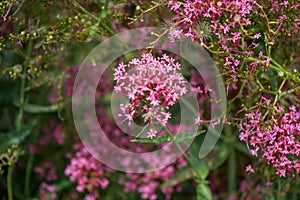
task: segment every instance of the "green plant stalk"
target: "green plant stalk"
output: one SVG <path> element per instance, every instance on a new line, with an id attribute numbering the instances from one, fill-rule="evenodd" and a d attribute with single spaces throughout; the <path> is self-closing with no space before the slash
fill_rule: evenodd
<path id="1" fill-rule="evenodd" d="M 236 154 L 234 146 L 235 146 L 234 144 L 236 140 L 236 136 L 233 133 L 232 127 L 230 126 L 225 126 L 224 129 L 225 133 L 224 142 L 226 142 L 229 144 L 230 144 L 229 154 L 227 168 L 227 174 L 228 174 L 227 178 L 227 182 L 228 192 L 231 194 L 235 192 L 236 188 L 236 172 L 237 168 L 236 163 Z"/>
<path id="2" fill-rule="evenodd" d="M 12 173 L 14 165 L 12 163 L 10 166 L 9 164 L 7 178 L 8 194 L 8 200 L 13 200 L 13 196 L 12 183 Z"/>
<path id="3" fill-rule="evenodd" d="M 228 161 L 228 181 L 227 179 L 228 185 L 228 192 L 231 194 L 235 192 L 236 188 L 236 169 L 237 171 L 236 162 L 236 156 L 235 149 L 232 147 L 230 151 L 230 153 Z"/>
<path id="4" fill-rule="evenodd" d="M 101 14 L 103 13 L 107 13 L 103 11 L 101 13 L 99 18 L 94 15 L 88 11 L 83 7 L 76 1 L 74 0 L 70 0 L 74 6 L 80 9 L 81 10 L 86 14 L 101 24 L 99 25 L 101 26 L 109 32 L 112 36 L 116 34 L 112 28 L 111 28 L 100 20 L 104 19 L 104 14 Z M 125 48 L 129 49 L 128 45 L 123 42 L 123 41 L 118 38 L 117 38 L 121 44 L 122 43 L 125 47 Z M 104 7 L 104 9 L 107 9 L 108 5 L 108 0 L 106 0 Z M 133 55 L 139 57 L 139 55 L 137 53 L 133 52 L 130 53 Z"/>
<path id="5" fill-rule="evenodd" d="M 27 61 L 31 59 L 30 58 L 32 50 L 32 39 L 30 39 L 28 44 L 26 58 L 25 58 L 26 60 L 23 72 L 21 79 L 20 94 L 19 106 L 20 105 L 17 121 L 16 124 L 16 130 L 19 131 L 21 129 L 23 117 L 24 112 L 25 94 L 26 77 L 27 69 Z"/>
<path id="6" fill-rule="evenodd" d="M 181 100 L 188 108 L 192 113 L 197 114 L 198 114 L 190 103 L 183 98 L 181 98 Z M 221 138 L 219 139 L 223 139 L 223 136 L 221 135 L 218 134 L 220 133 L 216 133 L 218 132 L 214 130 L 216 129 L 211 129 L 210 132 L 216 136 Z M 204 124 L 203 123 L 204 127 L 208 129 L 209 125 Z"/>
<path id="7" fill-rule="evenodd" d="M 26 57 L 25 60 L 25 64 L 23 72 L 21 79 L 20 92 L 20 98 L 19 102 L 20 106 L 19 111 L 16 122 L 16 130 L 19 131 L 21 130 L 24 112 L 25 94 L 26 77 L 27 67 L 27 61 L 31 59 L 30 58 L 32 50 L 32 39 L 30 39 L 28 44 Z M 12 179 L 12 173 L 14 165 L 12 162 L 8 170 L 7 178 L 8 196 L 8 200 L 13 200 L 13 196 Z"/>
<path id="8" fill-rule="evenodd" d="M 29 154 L 29 156 L 26 167 L 25 178 L 24 195 L 25 199 L 29 199 L 30 195 L 30 186 L 32 170 L 34 161 L 34 154 Z M 34 147 L 37 143 L 38 139 L 38 135 L 37 132 L 34 136 L 33 141 L 34 139 L 33 143 Z"/>
<path id="9" fill-rule="evenodd" d="M 279 180 L 277 180 L 277 185 L 278 183 L 277 187 L 275 199 L 278 200 L 282 199 L 281 198 L 281 184 Z"/>
<path id="10" fill-rule="evenodd" d="M 98 21 L 100 19 L 88 11 L 83 7 L 76 1 L 74 0 L 70 0 L 74 6 L 80 9 L 86 14 L 92 18 Z M 104 23 L 100 23 L 101 26 L 107 30 L 110 34 L 114 35 L 115 33 L 112 29 L 105 24 Z M 108 0 L 106 0 L 105 4 L 104 8 L 105 7 L 104 9 L 107 9 L 108 5 Z"/>
<path id="11" fill-rule="evenodd" d="M 24 195 L 25 199 L 28 199 L 30 194 L 30 186 L 31 174 L 33 166 L 34 158 L 34 154 L 30 154 L 29 157 L 26 167 L 25 182 L 24 191 Z"/>
<path id="12" fill-rule="evenodd" d="M 270 58 L 270 60 L 273 64 L 274 62 L 274 65 L 270 63 L 270 68 L 278 72 L 282 72 L 286 74 L 288 76 L 292 76 L 291 72 L 290 72 L 284 68 L 279 64 L 272 58 Z M 263 61 L 260 60 L 256 58 L 252 57 L 248 57 L 243 59 L 246 61 L 255 61 L 260 63 L 263 64 Z M 264 57 L 267 58 L 269 57 Z"/>
<path id="13" fill-rule="evenodd" d="M 173 140 L 176 146 L 179 150 L 190 165 L 194 170 L 198 180 L 202 180 L 202 178 L 197 176 L 199 175 L 196 172 L 196 168 L 193 164 L 193 163 L 185 152 L 182 148 L 177 142 L 178 141 L 174 140 L 174 136 L 173 135 L 169 130 L 168 128 L 164 126 L 163 128 L 172 139 L 172 142 Z"/>

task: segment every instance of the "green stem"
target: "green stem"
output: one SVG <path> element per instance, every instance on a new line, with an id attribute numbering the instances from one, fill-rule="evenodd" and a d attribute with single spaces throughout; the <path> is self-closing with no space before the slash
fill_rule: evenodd
<path id="1" fill-rule="evenodd" d="M 20 105 L 19 111 L 16 124 L 16 130 L 19 131 L 21 129 L 23 117 L 24 112 L 25 96 L 25 89 L 26 81 L 27 65 L 29 64 L 26 62 L 30 60 L 30 58 L 32 50 L 32 39 L 30 39 L 28 44 L 26 58 L 23 73 L 21 78 L 20 95 L 19 105 Z"/>
<path id="2" fill-rule="evenodd" d="M 84 12 L 86 14 L 92 18 L 98 21 L 100 19 L 88 11 L 83 7 L 76 1 L 74 0 L 70 0 L 74 6 L 78 8 Z M 100 25 L 107 30 L 110 34 L 114 35 L 115 33 L 112 29 L 105 24 L 103 23 L 100 24 Z M 107 9 L 108 6 L 108 2 L 110 1 L 106 0 L 104 7 L 104 9 Z"/>
<path id="3" fill-rule="evenodd" d="M 289 71 L 279 64 L 277 61 L 270 57 L 264 56 L 264 58 L 269 58 L 271 62 L 270 64 L 270 68 L 276 71 L 277 72 L 283 72 L 286 76 L 291 77 L 293 77 L 294 81 L 300 82 L 300 80 L 299 76 L 293 75 L 292 72 Z M 260 60 L 256 58 L 250 57 L 246 58 L 243 59 L 246 61 L 255 61 L 260 63 L 263 64 L 263 61 Z"/>
<path id="4" fill-rule="evenodd" d="M 188 101 L 183 98 L 179 99 L 184 103 L 193 114 L 197 114 L 198 116 L 198 113 Z M 216 136 L 221 138 L 222 139 L 224 138 L 222 137 L 224 136 L 220 135 L 219 134 L 215 129 L 211 129 L 210 132 Z M 205 124 L 203 124 L 205 128 L 207 128 L 208 130 L 209 125 Z"/>
<path id="5" fill-rule="evenodd" d="M 225 137 L 224 141 L 228 143 L 230 145 L 228 162 L 228 166 L 227 170 L 228 174 L 228 179 L 227 181 L 228 185 L 228 190 L 229 194 L 231 194 L 235 192 L 236 188 L 236 173 L 237 169 L 236 164 L 236 154 L 234 146 L 236 138 L 236 137 L 233 133 L 232 127 L 230 126 L 225 126 L 224 129 L 225 133 Z"/>
<path id="6" fill-rule="evenodd" d="M 70 0 L 74 6 L 79 8 L 80 9 L 86 14 L 91 17 L 97 20 L 98 20 L 98 17 L 95 16 L 88 11 L 84 8 L 76 1 L 74 0 Z"/>
<path id="7" fill-rule="evenodd" d="M 236 154 L 234 148 L 231 148 L 230 153 L 229 159 L 228 162 L 228 192 L 231 194 L 235 192 L 236 188 L 236 169 L 237 171 L 236 166 Z"/>
<path id="8" fill-rule="evenodd" d="M 28 199 L 30 195 L 30 186 L 31 174 L 33 166 L 34 158 L 34 154 L 30 154 L 29 157 L 26 168 L 25 180 L 24 193 L 25 199 Z"/>
<path id="9" fill-rule="evenodd" d="M 7 180 L 8 192 L 8 200 L 13 200 L 13 196 L 12 183 L 12 174 L 14 165 L 12 163 L 8 168 Z"/>
<path id="10" fill-rule="evenodd" d="M 26 169 L 25 180 L 24 193 L 25 199 L 29 199 L 30 195 L 30 186 L 32 170 L 34 161 L 34 154 L 29 154 L 29 158 L 27 162 Z M 36 132 L 36 134 L 34 136 L 33 140 L 33 144 L 35 147 L 38 141 L 38 132 Z"/>
<path id="11" fill-rule="evenodd" d="M 101 14 L 106 12 L 105 9 L 107 9 L 109 1 L 107 0 L 106 1 L 104 6 L 104 10 L 102 10 L 102 11 L 99 18 L 94 15 L 88 11 L 77 2 L 74 0 L 70 0 L 73 4 L 73 5 L 81 10 L 86 14 L 92 18 L 96 20 L 99 22 L 101 21 L 100 26 L 101 26 L 111 34 L 112 36 L 116 34 L 112 28 L 111 28 L 106 24 L 103 21 L 100 20 L 103 19 L 104 14 Z M 130 49 L 127 44 L 124 43 L 120 38 L 116 38 L 120 43 L 124 45 L 125 48 Z M 138 57 L 140 56 L 137 53 L 133 52 L 131 52 L 132 55 Z"/>
<path id="12" fill-rule="evenodd" d="M 277 180 L 277 186 L 276 197 L 275 198 L 276 200 L 280 200 L 281 198 L 281 184 L 279 180 Z"/>
<path id="13" fill-rule="evenodd" d="M 172 139 L 172 142 L 173 140 L 176 146 L 179 150 L 190 165 L 194 170 L 195 172 L 197 171 L 196 168 L 193 163 L 190 159 L 189 157 L 178 143 L 174 138 L 173 134 L 172 134 L 168 128 L 164 126 L 165 127 L 163 127 L 166 132 Z M 198 174 L 196 173 L 195 173 L 196 175 Z M 201 177 L 198 178 L 201 179 Z"/>
<path id="14" fill-rule="evenodd" d="M 287 75 L 290 76 L 292 75 L 289 71 L 285 69 L 280 65 L 277 62 L 276 64 L 274 63 L 276 65 L 270 64 L 270 68 L 278 72 L 283 72 Z M 253 61 L 261 63 L 259 64 L 264 64 L 263 61 L 262 61 L 259 59 L 251 57 L 247 57 L 249 58 L 244 58 L 245 61 Z M 274 60 L 270 58 L 271 62 L 274 62 Z"/>
<path id="15" fill-rule="evenodd" d="M 24 97 L 26 80 L 26 73 L 27 69 L 25 66 L 21 79 L 20 96 L 19 104 L 20 106 L 18 115 L 16 125 L 16 130 L 19 131 L 21 129 L 23 117 L 24 111 Z"/>
<path id="16" fill-rule="evenodd" d="M 26 77 L 28 62 L 30 60 L 32 49 L 32 39 L 30 39 L 27 48 L 25 62 L 23 72 L 21 79 L 20 92 L 20 98 L 19 102 L 20 108 L 19 106 L 19 111 L 16 122 L 16 130 L 19 131 L 21 130 L 24 112 L 25 102 L 25 91 L 26 81 Z M 12 200 L 12 169 L 14 165 L 12 162 L 9 168 L 7 180 L 8 190 L 8 194 L 9 200 Z"/>

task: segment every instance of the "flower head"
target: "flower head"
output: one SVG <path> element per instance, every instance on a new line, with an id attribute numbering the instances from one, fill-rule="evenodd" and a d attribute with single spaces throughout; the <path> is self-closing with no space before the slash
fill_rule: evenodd
<path id="1" fill-rule="evenodd" d="M 187 92 L 185 85 L 186 82 L 184 78 L 178 71 L 180 68 L 180 64 L 170 57 L 165 54 L 161 57 L 155 58 L 150 54 L 144 54 L 140 60 L 135 58 L 130 61 L 128 65 L 120 63 L 118 68 L 115 69 L 114 78 L 116 81 L 115 91 L 123 96 L 128 97 L 130 103 L 119 105 L 122 112 L 121 116 L 123 116 L 129 120 L 129 124 L 139 115 L 141 114 L 145 121 L 149 123 L 152 127 L 151 131 L 148 134 L 149 137 L 154 137 L 153 129 L 152 125 L 157 124 L 166 125 L 171 115 L 167 110 L 179 100 L 179 97 Z"/>
<path id="2" fill-rule="evenodd" d="M 272 118 L 264 121 L 262 112 L 247 114 L 247 121 L 241 125 L 241 132 L 239 136 L 241 140 L 247 143 L 251 147 L 250 153 L 255 156 L 260 156 L 266 159 L 267 163 L 276 169 L 276 174 L 284 178 L 288 174 L 294 175 L 300 172 L 300 163 L 299 159 L 300 155 L 300 143 L 299 139 L 300 133 L 300 110 L 294 106 L 290 106 L 288 111 L 285 112 L 281 106 L 277 104 L 276 109 L 271 110 Z M 252 172 L 251 168 L 248 166 L 245 171 Z"/>

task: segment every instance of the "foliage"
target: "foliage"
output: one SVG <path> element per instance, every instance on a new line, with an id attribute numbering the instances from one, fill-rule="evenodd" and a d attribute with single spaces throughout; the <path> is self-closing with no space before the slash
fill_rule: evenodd
<path id="1" fill-rule="evenodd" d="M 0 3 L 1 22 L 0 28 L 0 196 L 4 199 L 162 199 L 299 199 L 300 142 L 300 1 L 248 0 L 163 0 L 151 1 L 118 0 L 84 1 L 80 0 L 46 1 L 5 0 Z M 145 26 L 159 26 L 165 31 L 151 34 L 156 39 L 149 43 L 149 47 L 121 57 L 112 64 L 99 81 L 95 99 L 99 123 L 109 139 L 121 148 L 138 153 L 144 153 L 164 147 L 173 141 L 183 156 L 164 168 L 145 173 L 119 172 L 96 159 L 77 135 L 73 120 L 71 103 L 74 82 L 81 62 L 95 46 L 109 37 L 123 31 Z M 203 144 L 209 125 L 217 122 L 211 118 L 211 89 L 187 61 L 169 52 L 156 51 L 154 47 L 165 35 L 169 40 L 169 45 L 189 40 L 203 47 L 213 59 L 220 72 L 226 89 L 227 107 L 222 134 L 214 149 L 204 158 L 199 158 L 199 147 Z M 191 85 L 200 107 L 198 117 L 194 120 L 199 129 L 191 134 L 183 131 L 175 135 L 178 128 L 178 99 L 187 92 L 185 86 L 187 82 Z M 111 95 L 115 92 L 128 99 L 129 103 L 120 105 L 121 115 L 131 122 L 151 126 L 145 137 L 128 135 L 113 121 L 109 108 Z M 188 149 L 183 149 L 181 144 L 188 141 L 192 141 Z M 97 133 L 91 126 L 90 134 L 97 137 Z M 168 159 L 168 155 L 152 162 L 160 163 L 162 159 Z M 164 127 L 160 132 L 156 130 L 157 126 Z M 126 158 L 122 158 L 123 164 L 127 162 Z"/>

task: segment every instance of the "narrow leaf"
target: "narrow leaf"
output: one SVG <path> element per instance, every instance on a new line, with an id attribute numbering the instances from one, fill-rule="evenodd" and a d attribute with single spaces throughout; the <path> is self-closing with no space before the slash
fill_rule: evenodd
<path id="1" fill-rule="evenodd" d="M 199 184 L 196 189 L 197 199 L 198 200 L 212 200 L 212 193 L 210 188 L 205 184 Z"/>
<path id="2" fill-rule="evenodd" d="M 264 77 L 270 81 L 271 86 L 274 91 L 278 90 L 278 78 L 277 74 L 275 74 L 273 70 L 269 70 L 264 72 Z"/>
<path id="3" fill-rule="evenodd" d="M 109 1 L 110 0 L 106 0 L 103 8 L 101 12 L 100 13 L 97 23 L 91 26 L 90 28 L 89 35 L 86 40 L 85 42 L 90 42 L 93 38 L 97 31 L 100 24 L 102 20 L 103 19 L 107 16 L 107 12 Z"/>
<path id="4" fill-rule="evenodd" d="M 58 104 L 46 106 L 36 105 L 32 104 L 28 104 L 24 107 L 24 111 L 30 113 L 49 113 L 56 112 L 63 107 L 63 104 Z"/>
<path id="5" fill-rule="evenodd" d="M 24 141 L 29 136 L 31 132 L 33 127 L 37 124 L 37 119 L 35 120 L 33 120 L 29 125 L 25 126 L 19 131 L 13 131 L 4 133 L 0 132 L 0 153 L 3 152 L 4 152 L 8 149 L 13 145 L 18 145 Z"/>
<path id="6" fill-rule="evenodd" d="M 236 141 L 234 144 L 235 149 L 242 153 L 243 153 L 249 156 L 253 156 L 251 155 L 249 150 L 244 142 Z"/>
<path id="7" fill-rule="evenodd" d="M 230 150 L 229 144 L 225 143 L 222 143 L 217 153 L 218 153 L 215 158 L 211 158 L 214 160 L 210 163 L 210 169 L 213 170 L 217 169 L 219 167 L 228 159 L 229 155 L 229 148 Z"/>
<path id="8" fill-rule="evenodd" d="M 188 140 L 192 140 L 196 137 L 202 134 L 206 133 L 206 130 L 202 130 L 194 133 L 180 133 L 174 136 L 174 140 L 178 142 L 182 142 Z"/>
<path id="9" fill-rule="evenodd" d="M 98 29 L 99 25 L 99 20 L 98 22 L 90 27 L 89 34 L 86 40 L 84 41 L 86 42 L 90 42 L 93 38 L 95 35 Z"/>
<path id="10" fill-rule="evenodd" d="M 200 131 L 193 133 L 188 133 L 182 132 L 184 133 L 179 133 L 172 138 L 171 136 L 158 136 L 152 139 L 148 138 L 136 138 L 130 141 L 134 142 L 145 143 L 150 143 L 167 142 L 173 142 L 171 141 L 181 142 L 194 139 L 197 136 L 206 132 L 206 130 L 202 130 L 204 131 Z"/>
<path id="11" fill-rule="evenodd" d="M 166 142 L 171 142 L 172 140 L 173 139 L 169 136 L 158 136 L 152 139 L 150 138 L 136 138 L 132 140 L 131 141 L 131 142 L 146 143 L 151 143 Z"/>
<path id="12" fill-rule="evenodd" d="M 65 103 L 60 103 L 62 104 L 49 105 L 43 106 L 45 105 L 28 104 L 25 105 L 23 109 L 25 112 L 33 114 L 45 113 L 49 113 L 56 112 L 60 109 L 64 107 Z M 13 104 L 17 107 L 20 107 L 19 103 L 15 103 Z"/>
<path id="13" fill-rule="evenodd" d="M 186 167 L 181 168 L 177 171 L 176 172 L 168 181 L 164 182 L 161 186 L 162 188 L 164 187 L 175 186 L 181 183 L 193 178 L 194 177 L 194 173 L 190 166 L 186 166 Z"/>
<path id="14" fill-rule="evenodd" d="M 189 156 L 194 168 L 195 168 L 198 179 L 199 177 L 201 180 L 205 180 L 207 177 L 209 173 L 209 167 L 208 163 L 204 159 L 200 159 L 198 155 L 199 150 L 200 146 L 195 142 L 194 142 L 189 149 L 190 150 L 190 154 Z"/>

